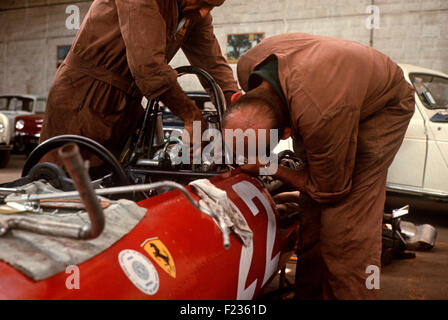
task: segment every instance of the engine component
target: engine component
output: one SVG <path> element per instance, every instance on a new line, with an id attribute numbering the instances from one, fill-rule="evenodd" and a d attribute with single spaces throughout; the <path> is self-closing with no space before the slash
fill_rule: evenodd
<path id="1" fill-rule="evenodd" d="M 410 250 L 416 250 L 425 251 L 430 250 L 434 247 L 437 236 L 437 230 L 432 225 L 426 224 L 416 226 L 416 225 L 410 222 L 406 221 L 401 221 L 400 224 L 401 233 L 404 235 L 407 247 Z"/>

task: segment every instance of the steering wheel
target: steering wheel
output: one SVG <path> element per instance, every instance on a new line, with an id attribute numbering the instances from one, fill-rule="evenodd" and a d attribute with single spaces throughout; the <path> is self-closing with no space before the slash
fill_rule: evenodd
<path id="1" fill-rule="evenodd" d="M 75 135 L 62 135 L 53 137 L 43 142 L 34 149 L 29 156 L 26 161 L 22 171 L 22 177 L 27 176 L 31 171 L 47 153 L 61 147 L 67 143 L 76 143 L 81 150 L 86 150 L 96 156 L 105 163 L 106 167 L 111 170 L 111 175 L 106 176 L 113 180 L 115 185 L 129 185 L 130 182 L 125 172 L 118 161 L 110 151 L 97 142 L 86 137 Z M 99 180 L 101 181 L 106 178 L 104 177 Z"/>

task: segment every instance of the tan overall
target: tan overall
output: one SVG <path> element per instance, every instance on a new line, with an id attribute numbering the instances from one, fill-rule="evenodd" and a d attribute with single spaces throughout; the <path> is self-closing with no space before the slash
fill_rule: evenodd
<path id="1" fill-rule="evenodd" d="M 388 57 L 374 49 L 348 40 L 297 33 L 291 33 L 268 38 L 242 56 L 238 64 L 238 77 L 242 88 L 247 91 L 249 76 L 256 66 L 272 54 L 277 55 L 279 68 L 279 79 L 288 103 L 297 154 L 306 158 L 310 177 L 305 187 L 308 199 L 301 205 L 308 206 L 310 215 L 304 218 L 304 227 L 299 252 L 299 264 L 297 278 L 297 294 L 299 298 L 350 299 L 371 299 L 376 297 L 377 290 L 368 290 L 366 284 L 368 265 L 380 266 L 382 217 L 385 199 L 385 188 L 387 171 L 401 144 L 414 109 L 414 90 L 405 80 L 401 69 Z"/>
<path id="2" fill-rule="evenodd" d="M 167 64 L 181 47 L 192 65 L 202 68 L 211 74 L 224 91 L 236 92 L 238 88 L 231 69 L 222 55 L 218 42 L 213 32 L 212 19 L 210 13 L 206 18 L 195 21 L 187 19 L 183 27 L 178 28 L 178 12 L 176 0 L 133 0 L 127 1 L 105 0 L 95 0 L 92 5 L 75 39 L 69 54 L 58 70 L 48 96 L 47 107 L 40 142 L 60 134 L 78 134 L 94 139 L 113 152 L 118 153 L 129 136 L 134 131 L 142 113 L 141 98 L 145 96 L 150 99 L 170 90 L 177 81 L 177 73 Z"/>

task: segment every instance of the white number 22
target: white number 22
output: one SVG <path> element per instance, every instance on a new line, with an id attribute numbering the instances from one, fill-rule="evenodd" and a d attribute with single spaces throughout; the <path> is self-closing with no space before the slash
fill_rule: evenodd
<path id="1" fill-rule="evenodd" d="M 254 216 L 258 215 L 259 211 L 253 200 L 256 198 L 260 200 L 267 213 L 268 222 L 267 229 L 266 256 L 265 272 L 262 286 L 267 282 L 277 269 L 280 253 L 278 253 L 273 259 L 272 256 L 276 233 L 276 221 L 274 213 L 269 203 L 263 194 L 251 183 L 247 181 L 242 181 L 233 186 L 234 191 L 236 192 L 247 205 Z M 257 279 L 246 288 L 246 283 L 252 261 L 253 253 L 253 239 L 248 247 L 243 246 L 240 259 L 238 285 L 237 298 L 239 300 L 245 300 L 252 299 L 254 295 L 257 283 Z M 244 218 L 244 217 L 238 208 L 234 206 L 238 213 Z"/>

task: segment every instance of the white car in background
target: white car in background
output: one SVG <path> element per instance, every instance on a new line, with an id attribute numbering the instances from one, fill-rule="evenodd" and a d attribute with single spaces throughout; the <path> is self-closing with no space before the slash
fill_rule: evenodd
<path id="1" fill-rule="evenodd" d="M 394 192 L 434 198 L 438 200 L 448 201 L 448 74 L 411 65 L 400 65 L 404 73 L 406 80 L 413 85 L 416 90 L 416 106 L 414 114 L 411 120 L 402 145 L 394 160 L 388 172 L 387 183 L 387 190 Z M 288 149 L 293 150 L 293 144 L 291 139 L 281 141 L 274 151 L 278 152 Z"/>
<path id="2" fill-rule="evenodd" d="M 7 116 L 9 118 L 11 134 L 11 141 L 14 141 L 14 130 L 15 118 L 18 116 L 30 115 L 38 113 L 42 113 L 45 111 L 46 103 L 46 98 L 34 95 L 16 94 L 9 94 L 7 95 L 0 95 L 0 112 Z"/>
<path id="3" fill-rule="evenodd" d="M 408 128 L 404 141 L 389 170 L 387 182 L 388 190 L 392 191 L 432 197 L 448 201 L 448 75 L 440 72 L 409 65 L 400 65 L 407 81 L 414 85 L 416 92 L 416 109 Z"/>
<path id="4" fill-rule="evenodd" d="M 2 113 L 0 113 L 0 168 L 4 168 L 8 164 L 10 156 L 10 153 L 13 147 L 11 143 L 11 137 L 10 122 L 7 116 Z"/>

